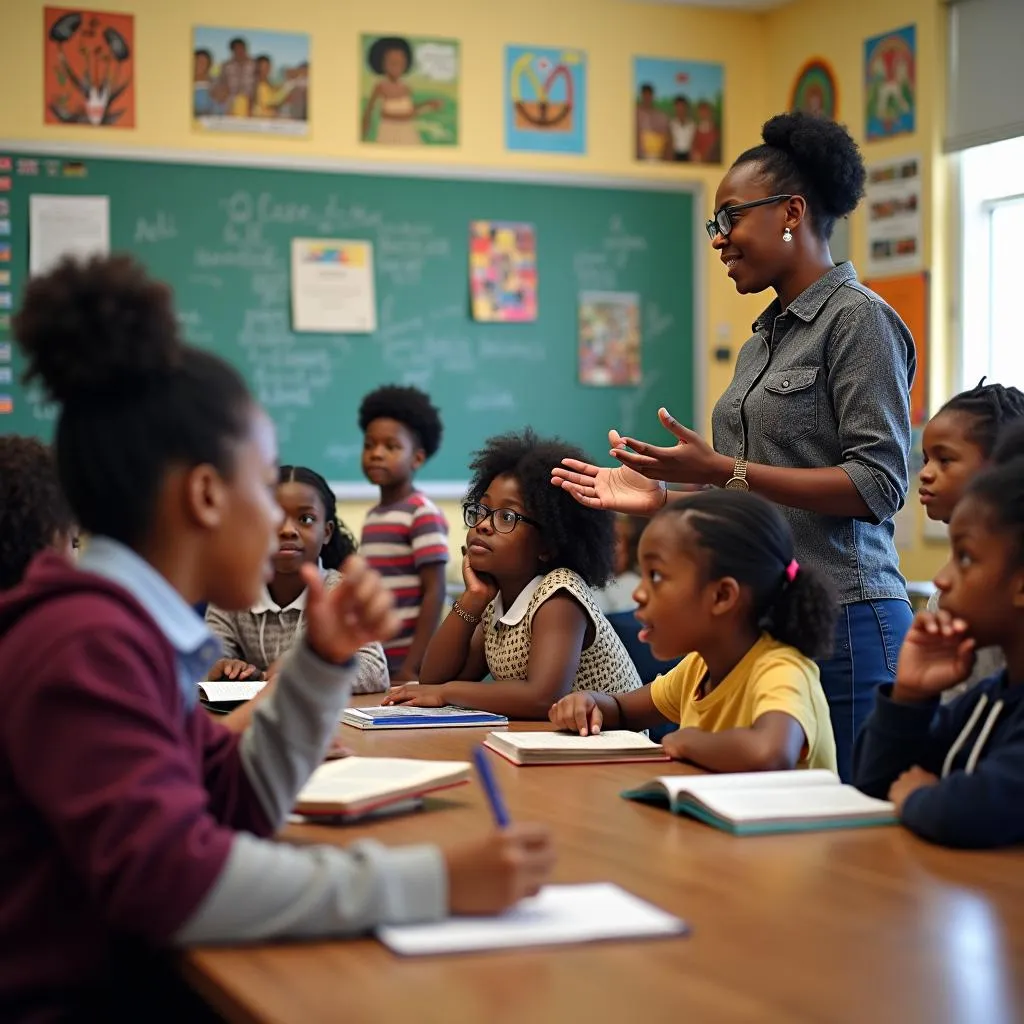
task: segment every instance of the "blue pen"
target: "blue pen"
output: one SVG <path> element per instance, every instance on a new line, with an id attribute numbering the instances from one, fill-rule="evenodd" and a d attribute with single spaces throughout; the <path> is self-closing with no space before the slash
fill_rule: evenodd
<path id="1" fill-rule="evenodd" d="M 483 746 L 477 746 L 473 752 L 473 760 L 492 810 L 498 828 L 507 828 L 510 824 L 510 820 Z"/>

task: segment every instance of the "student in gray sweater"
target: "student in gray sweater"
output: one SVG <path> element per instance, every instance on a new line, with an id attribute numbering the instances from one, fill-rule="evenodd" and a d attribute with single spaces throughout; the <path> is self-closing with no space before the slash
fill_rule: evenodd
<path id="1" fill-rule="evenodd" d="M 338 519 L 335 495 L 323 477 L 304 466 L 282 466 L 276 496 L 284 514 L 278 533 L 278 550 L 272 559 L 274 574 L 258 602 L 245 611 L 229 612 L 210 606 L 206 613 L 206 624 L 222 643 L 223 656 L 210 670 L 210 679 L 274 679 L 281 660 L 303 633 L 307 591 L 301 572 L 305 564 L 318 565 L 325 589 L 331 590 L 342 581 L 338 568 L 356 548 L 354 537 Z M 353 687 L 353 693 L 383 692 L 389 688 L 389 671 L 381 644 L 373 643 L 361 648 L 356 656 L 357 675 Z"/>

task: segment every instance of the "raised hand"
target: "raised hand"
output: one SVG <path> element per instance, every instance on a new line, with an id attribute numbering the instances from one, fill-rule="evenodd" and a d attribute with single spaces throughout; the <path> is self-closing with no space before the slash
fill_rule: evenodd
<path id="1" fill-rule="evenodd" d="M 968 624 L 960 619 L 954 619 L 946 610 L 936 612 L 921 612 L 917 614 L 905 639 L 900 653 L 893 692 L 893 699 L 903 702 L 918 702 L 930 699 L 961 682 L 968 677 L 973 667 L 975 656 L 975 642 L 968 634 Z"/>
<path id="2" fill-rule="evenodd" d="M 506 909 L 526 897 L 535 895 L 550 876 L 556 857 L 552 839 L 547 829 L 537 825 L 513 825 L 483 839 L 459 845 L 444 851 L 448 871 L 450 911 L 454 914 L 471 915 L 491 915 Z"/>
<path id="3" fill-rule="evenodd" d="M 307 585 L 306 638 L 313 651 L 325 661 L 335 664 L 344 664 L 363 646 L 374 641 L 385 641 L 395 634 L 399 627 L 399 620 L 394 612 L 391 594 L 382 584 L 380 576 L 359 556 L 353 555 L 348 558 L 342 567 L 343 580 L 330 591 L 325 589 L 317 567 L 309 564 L 303 567 L 303 578 Z"/>

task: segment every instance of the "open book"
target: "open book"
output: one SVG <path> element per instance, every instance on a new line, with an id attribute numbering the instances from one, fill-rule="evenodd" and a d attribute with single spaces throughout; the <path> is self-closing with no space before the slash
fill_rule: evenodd
<path id="1" fill-rule="evenodd" d="M 201 682 L 198 685 L 200 701 L 212 711 L 226 712 L 254 698 L 267 684 L 262 680 L 222 680 Z"/>
<path id="2" fill-rule="evenodd" d="M 660 777 L 642 787 L 622 793 L 625 798 L 668 805 L 673 812 L 687 815 L 736 835 L 750 835 L 891 824 L 897 820 L 893 803 L 865 796 L 852 786 L 842 784 L 832 772 L 824 770 L 796 770 L 790 771 Z"/>
<path id="3" fill-rule="evenodd" d="M 507 726 L 509 720 L 504 716 L 451 706 L 436 707 L 417 707 L 409 705 L 346 708 L 341 717 L 341 723 L 361 729 L 396 729 L 470 727 L 498 727 Z"/>
<path id="4" fill-rule="evenodd" d="M 369 812 L 467 782 L 472 766 L 467 762 L 450 762 L 389 758 L 366 758 L 354 756 L 324 764 L 316 769 L 296 799 L 295 812 L 307 816 L 321 815 L 344 818 L 364 816 Z"/>
<path id="5" fill-rule="evenodd" d="M 522 766 L 602 763 L 632 761 L 666 761 L 670 759 L 662 747 L 640 733 L 614 730 L 584 737 L 576 734 L 543 731 L 491 733 L 483 744 L 513 763 Z"/>

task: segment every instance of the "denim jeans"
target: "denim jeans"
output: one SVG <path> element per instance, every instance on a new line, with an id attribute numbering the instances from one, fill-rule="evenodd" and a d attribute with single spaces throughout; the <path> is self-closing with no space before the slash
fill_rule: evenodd
<path id="1" fill-rule="evenodd" d="M 842 606 L 836 630 L 835 646 L 831 657 L 818 662 L 823 689 L 828 701 L 836 744 L 839 775 L 843 782 L 850 782 L 852 775 L 852 752 L 856 735 L 873 707 L 874 691 L 878 685 L 894 681 L 899 650 L 912 622 L 913 612 L 909 602 L 895 599 L 858 602 Z"/>

